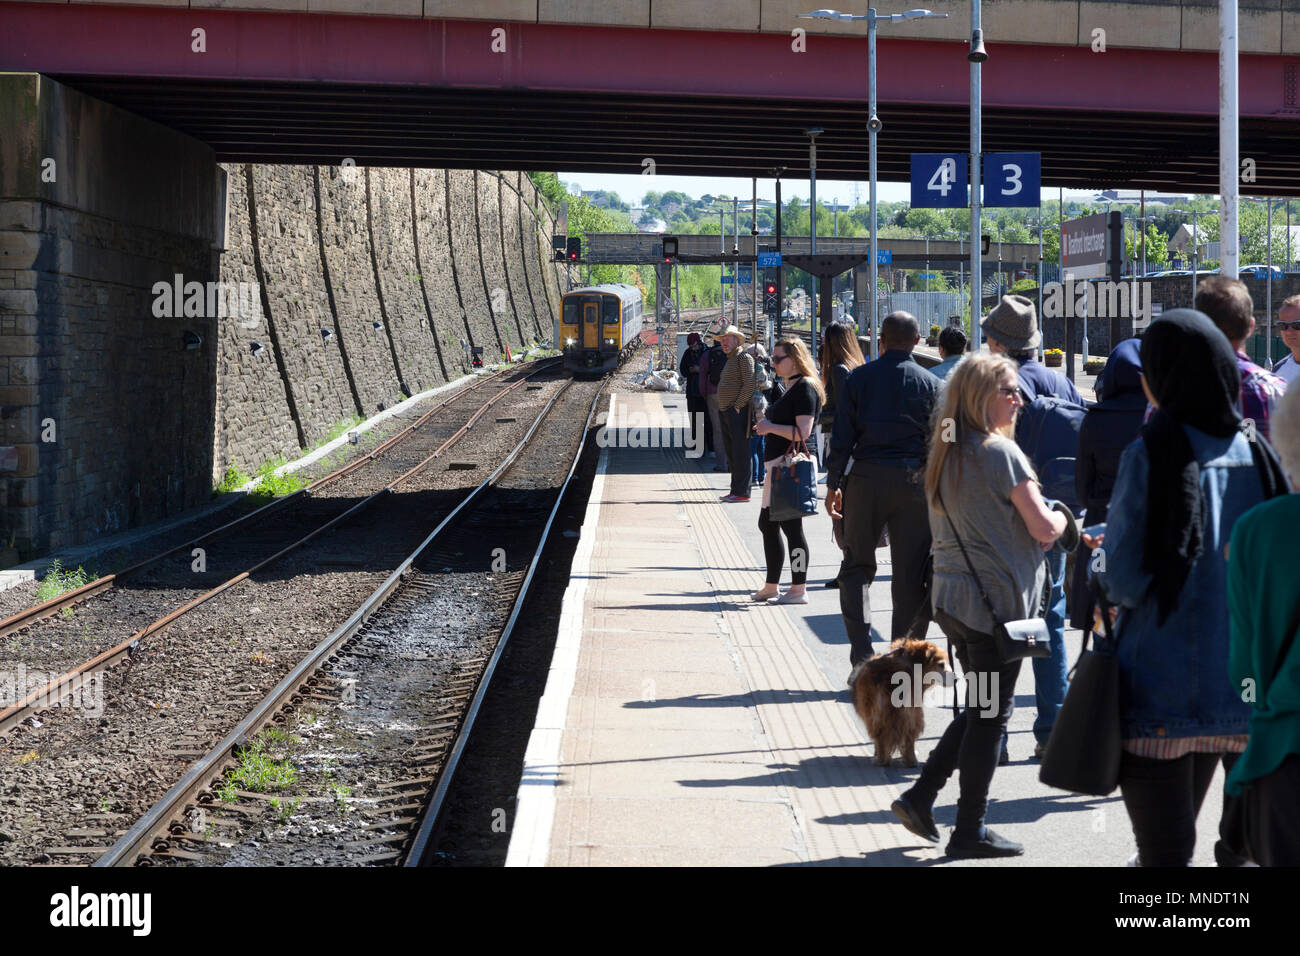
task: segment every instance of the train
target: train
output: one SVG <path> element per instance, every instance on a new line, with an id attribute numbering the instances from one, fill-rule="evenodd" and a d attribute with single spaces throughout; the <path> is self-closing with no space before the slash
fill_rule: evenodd
<path id="1" fill-rule="evenodd" d="M 563 295 L 561 316 L 555 324 L 554 342 L 563 352 L 565 370 L 576 373 L 603 373 L 615 370 L 627 353 L 638 345 L 643 324 L 643 295 L 635 285 L 617 282 L 575 289 Z"/>

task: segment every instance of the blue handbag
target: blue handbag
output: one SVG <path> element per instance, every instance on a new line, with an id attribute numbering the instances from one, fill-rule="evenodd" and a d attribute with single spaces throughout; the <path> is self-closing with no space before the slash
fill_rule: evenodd
<path id="1" fill-rule="evenodd" d="M 773 466 L 771 477 L 769 516 L 774 523 L 797 519 L 816 514 L 818 505 L 817 488 L 817 475 L 814 461 L 807 449 L 802 438 L 793 443 L 789 451 Z"/>

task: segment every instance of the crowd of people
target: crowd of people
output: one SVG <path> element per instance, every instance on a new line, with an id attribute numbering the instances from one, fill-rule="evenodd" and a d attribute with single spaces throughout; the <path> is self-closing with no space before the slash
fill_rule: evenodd
<path id="1" fill-rule="evenodd" d="M 1007 621 L 1044 620 L 1051 654 L 1034 657 L 1036 759 L 1044 753 L 1069 688 L 1064 622 L 1099 633 L 1111 622 L 1119 671 L 1122 742 L 1119 787 L 1138 844 L 1132 866 L 1188 865 L 1193 857 L 1198 813 L 1219 764 L 1226 770 L 1225 806 L 1214 855 L 1221 865 L 1300 865 L 1300 650 L 1300 567 L 1290 546 L 1290 523 L 1300 516 L 1300 385 L 1300 295 L 1284 300 L 1277 318 L 1289 354 L 1268 371 L 1251 362 L 1243 348 L 1255 331 L 1254 306 L 1243 282 L 1215 275 L 1199 283 L 1194 308 L 1166 311 L 1142 336 L 1116 344 L 1096 385 L 1097 403 L 1087 403 L 1069 379 L 1036 360 L 1041 343 L 1033 301 L 1009 294 L 980 322 L 988 349 L 972 352 L 960 327 L 940 332 L 940 365 L 928 370 L 912 354 L 921 337 L 915 317 L 896 311 L 880 324 L 880 358 L 867 362 L 853 327 L 835 323 L 825 330 L 818 368 L 801 339 L 781 338 L 768 356 L 729 326 L 710 350 L 695 335 L 682 362 L 689 409 L 732 484 L 723 502 L 748 502 L 753 483 L 764 487 L 759 520 L 767 568 L 754 601 L 805 604 L 810 548 L 801 519 L 773 521 L 768 510 L 774 464 L 823 438 L 827 513 L 842 561 L 828 587 L 837 587 L 852 667 L 875 656 L 869 595 L 880 545 L 890 547 L 892 611 L 888 640 L 924 636 L 932 620 L 942 629 L 970 684 L 995 688 L 994 707 L 962 709 L 945 728 L 914 784 L 894 804 L 895 815 L 912 833 L 938 843 L 933 804 L 953 771 L 959 774 L 958 818 L 946 851 L 957 858 L 1019 855 L 1024 850 L 983 823 L 996 766 L 1008 760 L 1006 735 L 1021 661 L 1005 659 L 994 633 Z M 1072 478 L 1062 491 L 1059 449 L 1044 458 L 1021 427 L 1028 420 L 1070 426 Z M 792 584 L 779 590 L 787 560 Z"/>

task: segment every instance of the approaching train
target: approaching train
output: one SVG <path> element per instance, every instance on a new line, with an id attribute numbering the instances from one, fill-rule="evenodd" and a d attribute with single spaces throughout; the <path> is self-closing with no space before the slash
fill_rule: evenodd
<path id="1" fill-rule="evenodd" d="M 626 354 L 639 343 L 642 326 L 642 292 L 636 287 L 625 282 L 575 289 L 562 296 L 562 315 L 555 327 L 554 343 L 563 351 L 565 369 L 574 372 L 606 372 L 614 370 Z"/>

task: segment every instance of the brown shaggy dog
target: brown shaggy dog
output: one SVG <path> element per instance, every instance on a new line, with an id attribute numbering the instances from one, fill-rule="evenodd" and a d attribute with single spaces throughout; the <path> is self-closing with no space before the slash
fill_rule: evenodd
<path id="1" fill-rule="evenodd" d="M 913 747 L 925 728 L 921 696 L 931 684 L 940 684 L 948 663 L 947 654 L 931 642 L 901 638 L 893 643 L 890 653 L 876 656 L 857 666 L 852 676 L 854 706 L 875 748 L 875 765 L 888 766 L 896 749 L 900 754 L 902 766 L 914 767 L 918 764 Z"/>

